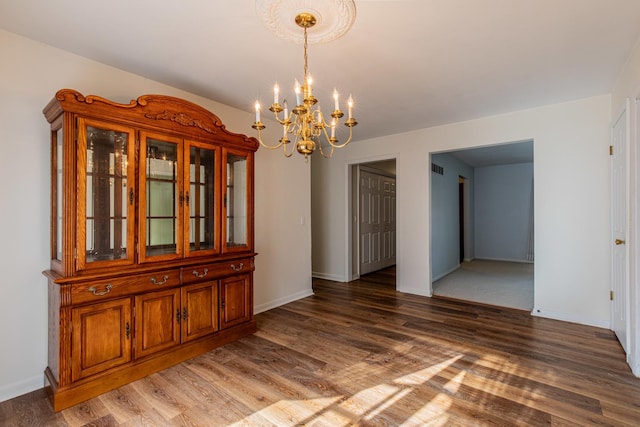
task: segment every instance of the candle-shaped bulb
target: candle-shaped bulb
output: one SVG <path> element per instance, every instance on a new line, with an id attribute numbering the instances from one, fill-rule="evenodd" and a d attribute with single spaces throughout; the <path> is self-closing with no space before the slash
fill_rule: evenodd
<path id="1" fill-rule="evenodd" d="M 288 103 L 286 99 L 285 98 L 283 102 L 284 115 L 284 119 L 285 121 L 288 117 Z"/>
<path id="2" fill-rule="evenodd" d="M 279 101 L 279 89 L 280 89 L 278 84 L 277 81 L 274 85 L 273 89 L 274 97 L 274 104 L 277 104 Z"/>
<path id="3" fill-rule="evenodd" d="M 255 117 L 256 123 L 260 122 L 260 103 L 257 101 L 256 100 L 255 107 Z"/>
<path id="4" fill-rule="evenodd" d="M 348 102 L 348 118 L 351 119 L 352 117 L 353 102 L 354 103 L 352 96 L 350 95 L 347 102 Z"/>
<path id="5" fill-rule="evenodd" d="M 300 95 L 301 93 L 300 85 L 296 78 L 295 82 L 294 89 L 296 96 L 296 105 L 301 105 Z"/>
<path id="6" fill-rule="evenodd" d="M 338 90 L 334 88 L 333 95 L 334 102 L 335 106 L 334 110 L 339 110 L 339 95 L 337 91 Z"/>
<path id="7" fill-rule="evenodd" d="M 312 86 L 313 80 L 310 74 L 307 77 L 306 83 L 307 87 L 307 96 L 310 97 L 312 96 Z"/>

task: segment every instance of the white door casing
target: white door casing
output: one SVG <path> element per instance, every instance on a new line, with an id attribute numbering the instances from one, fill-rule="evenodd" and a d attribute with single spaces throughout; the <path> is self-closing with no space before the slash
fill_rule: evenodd
<path id="1" fill-rule="evenodd" d="M 380 247 L 381 239 L 380 208 L 380 200 L 381 196 L 379 186 L 379 181 L 376 175 L 366 171 L 361 171 L 360 176 L 360 274 L 365 274 L 382 268 Z"/>
<path id="2" fill-rule="evenodd" d="M 382 201 L 383 205 L 382 214 L 382 236 L 381 255 L 382 269 L 396 264 L 396 187 L 395 178 L 381 176 L 382 189 Z"/>
<path id="3" fill-rule="evenodd" d="M 629 101 L 627 100 L 625 107 L 612 126 L 611 137 L 611 246 L 611 285 L 612 289 L 611 318 L 611 326 L 625 351 L 629 351 L 629 254 L 627 242 L 628 224 L 628 209 L 629 203 L 628 196 L 629 180 L 628 155 L 630 131 L 629 114 Z"/>

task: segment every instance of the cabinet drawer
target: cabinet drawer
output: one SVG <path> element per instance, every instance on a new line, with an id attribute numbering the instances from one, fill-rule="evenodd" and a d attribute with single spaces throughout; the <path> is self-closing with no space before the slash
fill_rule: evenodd
<path id="1" fill-rule="evenodd" d="M 250 258 L 200 265 L 185 267 L 182 270 L 182 279 L 183 283 L 190 283 L 224 277 L 241 273 L 246 273 L 254 270 L 254 262 L 252 257 Z"/>
<path id="2" fill-rule="evenodd" d="M 138 275 L 133 275 L 103 280 L 88 281 L 72 285 L 71 300 L 72 304 L 77 304 L 91 302 L 96 302 L 108 298 L 134 294 L 135 293 L 146 292 L 170 287 L 180 285 L 180 280 L 179 269 L 168 270 Z"/>

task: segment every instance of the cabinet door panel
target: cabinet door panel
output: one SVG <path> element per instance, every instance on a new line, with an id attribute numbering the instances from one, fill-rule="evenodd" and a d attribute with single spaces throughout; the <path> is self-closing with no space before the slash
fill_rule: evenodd
<path id="1" fill-rule="evenodd" d="M 140 215 L 139 227 L 140 243 L 140 262 L 176 259 L 182 257 L 183 221 L 183 206 L 185 202 L 185 193 L 183 189 L 182 156 L 182 140 L 163 135 L 158 135 L 145 132 L 141 132 L 140 157 Z"/>
<path id="2" fill-rule="evenodd" d="M 251 250 L 253 246 L 253 180 L 252 159 L 253 153 L 226 149 L 222 151 L 224 156 L 223 167 L 223 176 L 226 181 L 224 193 L 223 216 L 223 252 L 235 252 Z"/>
<path id="3" fill-rule="evenodd" d="M 76 242 L 77 252 L 77 270 L 113 265 L 132 264 L 134 257 L 134 240 L 133 236 L 134 216 L 133 189 L 134 185 L 135 157 L 134 130 L 123 126 L 80 118 L 78 122 L 78 206 Z"/>
<path id="4" fill-rule="evenodd" d="M 200 143 L 193 141 L 188 141 L 185 145 L 185 160 L 189 160 L 186 165 L 184 181 L 188 186 L 186 190 L 186 200 L 188 220 L 185 224 L 185 236 L 189 239 L 185 244 L 186 256 L 197 256 L 217 254 L 220 248 L 220 201 L 220 149 L 209 144 Z"/>
<path id="5" fill-rule="evenodd" d="M 221 281 L 221 304 L 222 308 L 221 319 L 221 329 L 233 326 L 251 319 L 253 307 L 251 291 L 251 275 L 242 275 L 234 277 L 226 278 Z"/>
<path id="6" fill-rule="evenodd" d="M 216 281 L 188 286 L 182 289 L 183 320 L 182 325 L 182 341 L 185 342 L 210 334 L 218 330 L 218 287 Z"/>
<path id="7" fill-rule="evenodd" d="M 180 289 L 170 289 L 168 290 L 135 296 L 136 322 L 136 338 L 135 357 L 139 358 L 178 345 L 180 341 L 180 322 L 182 315 L 180 304 Z"/>
<path id="8" fill-rule="evenodd" d="M 72 377 L 74 381 L 103 371 L 131 361 L 131 298 L 126 298 L 81 307 L 72 309 Z"/>

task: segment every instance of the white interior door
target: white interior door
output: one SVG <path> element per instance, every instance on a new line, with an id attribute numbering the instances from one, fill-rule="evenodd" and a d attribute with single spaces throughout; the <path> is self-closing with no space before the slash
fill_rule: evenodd
<path id="1" fill-rule="evenodd" d="M 629 314 L 629 300 L 628 247 L 626 243 L 628 227 L 628 165 L 629 123 L 628 111 L 629 107 L 628 102 L 625 109 L 612 126 L 611 181 L 611 236 L 612 254 L 611 271 L 612 293 L 611 319 L 612 328 L 626 352 L 628 352 Z"/>
<path id="2" fill-rule="evenodd" d="M 396 188 L 395 177 L 384 175 L 360 168 L 359 209 L 360 214 L 359 218 L 360 264 L 360 274 L 365 274 L 391 266 L 396 264 Z"/>

